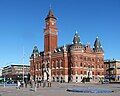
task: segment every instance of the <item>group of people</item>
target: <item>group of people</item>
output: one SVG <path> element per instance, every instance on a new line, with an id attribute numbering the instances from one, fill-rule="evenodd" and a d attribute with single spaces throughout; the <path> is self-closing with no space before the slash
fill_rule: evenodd
<path id="1" fill-rule="evenodd" d="M 51 82 L 45 81 L 41 82 L 43 81 L 37 81 L 37 82 L 33 80 L 31 80 L 28 82 L 23 82 L 21 83 L 18 79 L 17 83 L 17 87 L 15 88 L 20 89 L 22 87 L 23 87 L 27 88 L 27 84 L 29 84 L 31 89 L 35 91 L 36 91 L 37 88 L 39 88 L 39 86 L 45 87 L 48 86 L 46 87 L 51 87 Z"/>
<path id="2" fill-rule="evenodd" d="M 24 87 L 24 85 L 27 89 L 27 86 L 28 82 L 20 82 L 18 79 L 17 83 L 17 87 L 15 88 L 20 89 L 20 87 Z"/>

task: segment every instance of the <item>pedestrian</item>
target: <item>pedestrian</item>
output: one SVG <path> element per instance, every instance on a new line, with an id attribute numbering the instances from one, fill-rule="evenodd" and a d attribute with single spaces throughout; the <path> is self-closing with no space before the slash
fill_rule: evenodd
<path id="1" fill-rule="evenodd" d="M 20 89 L 21 84 L 20 81 L 17 81 L 17 89 Z"/>
<path id="2" fill-rule="evenodd" d="M 27 83 L 28 83 L 26 79 L 25 81 L 25 88 L 27 88 Z"/>
<path id="3" fill-rule="evenodd" d="M 35 80 L 34 85 L 34 91 L 37 91 L 37 82 Z"/>

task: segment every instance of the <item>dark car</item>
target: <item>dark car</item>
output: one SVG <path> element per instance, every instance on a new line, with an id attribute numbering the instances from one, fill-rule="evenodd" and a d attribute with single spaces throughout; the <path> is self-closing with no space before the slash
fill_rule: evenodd
<path id="1" fill-rule="evenodd" d="M 109 84 L 109 79 L 104 79 L 102 82 L 102 84 Z"/>

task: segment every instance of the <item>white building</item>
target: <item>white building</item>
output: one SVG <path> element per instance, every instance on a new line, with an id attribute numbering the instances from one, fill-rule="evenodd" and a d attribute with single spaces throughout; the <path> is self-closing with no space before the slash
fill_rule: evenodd
<path id="1" fill-rule="evenodd" d="M 0 68 L 0 78 L 2 75 L 2 68 Z"/>

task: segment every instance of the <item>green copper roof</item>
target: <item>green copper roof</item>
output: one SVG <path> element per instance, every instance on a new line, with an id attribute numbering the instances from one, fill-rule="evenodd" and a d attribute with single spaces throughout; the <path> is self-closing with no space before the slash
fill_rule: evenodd
<path id="1" fill-rule="evenodd" d="M 76 32 L 73 39 L 73 44 L 79 44 L 80 42 L 80 37 L 77 32 Z"/>
<path id="2" fill-rule="evenodd" d="M 39 52 L 37 46 L 34 46 L 33 53 L 34 54 L 39 54 Z"/>

